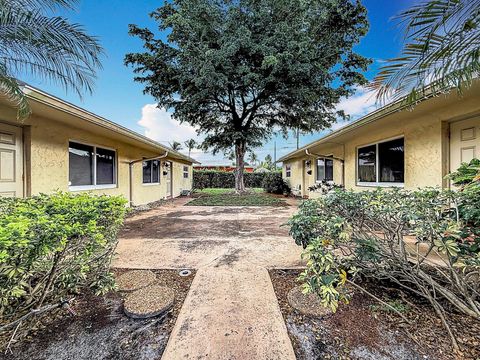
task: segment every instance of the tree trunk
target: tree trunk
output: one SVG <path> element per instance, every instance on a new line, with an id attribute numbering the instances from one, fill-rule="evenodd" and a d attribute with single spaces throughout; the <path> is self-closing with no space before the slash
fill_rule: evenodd
<path id="1" fill-rule="evenodd" d="M 236 169 L 235 172 L 235 189 L 237 193 L 241 193 L 245 192 L 244 177 L 244 167 L 245 165 L 244 158 L 246 150 L 246 145 L 244 141 L 237 141 L 235 144 Z"/>

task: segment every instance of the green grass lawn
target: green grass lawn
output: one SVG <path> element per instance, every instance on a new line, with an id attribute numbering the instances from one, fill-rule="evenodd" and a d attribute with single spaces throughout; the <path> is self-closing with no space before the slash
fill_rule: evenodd
<path id="1" fill-rule="evenodd" d="M 262 189 L 250 189 L 249 193 L 241 195 L 235 194 L 233 189 L 205 189 L 196 193 L 201 195 L 190 202 L 186 205 L 201 206 L 286 206 L 285 200 L 271 196 L 271 195 L 264 193 Z"/>

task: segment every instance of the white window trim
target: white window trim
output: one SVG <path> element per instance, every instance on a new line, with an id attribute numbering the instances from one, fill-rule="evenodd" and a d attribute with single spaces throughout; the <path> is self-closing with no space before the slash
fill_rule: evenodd
<path id="1" fill-rule="evenodd" d="M 380 144 L 394 140 L 401 139 L 405 139 L 404 135 L 400 135 L 393 137 L 389 138 L 379 141 L 362 145 L 356 147 L 356 158 L 355 156 L 356 172 L 355 176 L 356 178 L 356 186 L 369 187 L 377 187 L 388 188 L 399 187 L 404 188 L 404 182 L 382 182 L 378 181 L 379 179 L 379 153 L 378 148 Z M 375 162 L 376 178 L 377 181 L 373 182 L 365 182 L 359 181 L 358 176 L 358 152 L 360 148 L 366 147 L 376 145 L 376 158 Z M 404 172 L 405 170 L 405 162 L 404 164 Z M 404 145 L 405 147 L 405 140 Z"/>
<path id="2" fill-rule="evenodd" d="M 332 154 L 329 155 L 326 156 L 328 157 L 319 157 L 315 159 L 315 183 L 317 184 L 322 183 L 323 180 L 318 180 L 318 161 L 319 159 L 323 159 L 324 161 L 325 175 L 326 173 L 326 164 L 325 160 L 334 160 L 330 158 L 334 155 Z M 334 180 L 327 180 L 323 179 L 328 183 L 326 184 L 334 184 Z M 332 165 L 332 171 L 333 169 L 334 162 Z"/>
<path id="3" fill-rule="evenodd" d="M 93 185 L 69 185 L 69 191 L 82 191 L 89 190 L 106 189 L 117 188 L 118 186 L 117 181 L 118 177 L 117 170 L 118 169 L 117 164 L 118 158 L 117 154 L 117 150 L 106 146 L 89 143 L 73 139 L 68 139 L 68 147 L 71 141 L 79 144 L 93 147 L 94 152 L 93 165 Z M 96 184 L 97 178 L 97 162 L 97 148 L 99 148 L 115 152 L 115 158 L 113 166 L 114 184 L 102 184 L 98 185 Z M 69 167 L 69 173 L 70 171 L 70 163 L 68 163 Z"/>
<path id="4" fill-rule="evenodd" d="M 161 167 L 162 163 L 159 159 L 158 171 L 158 175 L 159 181 L 155 182 L 145 183 L 143 180 L 143 162 L 145 161 L 142 161 L 142 186 L 151 186 L 160 185 L 161 173 Z M 147 160 L 152 162 L 156 159 L 151 159 L 153 160 Z M 152 174 L 151 175 L 152 177 Z"/>
<path id="5" fill-rule="evenodd" d="M 183 179 L 189 179 L 190 177 L 190 170 L 188 165 L 183 165 L 183 170 L 182 168 L 183 175 Z M 187 174 L 187 177 L 185 177 L 185 174 Z M 187 168 L 187 170 L 184 169 Z"/>

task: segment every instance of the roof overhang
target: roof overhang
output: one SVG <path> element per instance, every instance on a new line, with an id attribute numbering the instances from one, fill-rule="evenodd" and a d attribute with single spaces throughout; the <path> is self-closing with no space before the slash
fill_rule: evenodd
<path id="1" fill-rule="evenodd" d="M 157 142 L 149 138 L 116 123 L 47 93 L 26 84 L 22 84 L 22 90 L 26 95 L 32 110 L 32 114 L 41 117 L 47 115 L 55 120 L 67 122 L 73 125 L 72 122 L 80 120 L 88 127 L 95 131 L 102 129 L 102 132 L 114 138 L 139 147 L 158 152 L 159 156 L 168 152 L 168 158 L 179 160 L 186 162 L 200 164 L 196 160 Z"/>

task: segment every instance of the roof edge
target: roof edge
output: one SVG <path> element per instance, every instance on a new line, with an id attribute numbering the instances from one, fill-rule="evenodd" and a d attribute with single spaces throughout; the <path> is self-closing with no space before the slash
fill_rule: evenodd
<path id="1" fill-rule="evenodd" d="M 173 149 L 123 126 L 121 125 L 87 110 L 46 92 L 20 81 L 22 90 L 28 99 L 34 101 L 39 102 L 63 112 L 67 112 L 74 116 L 80 117 L 81 119 L 131 138 L 132 139 L 147 145 L 159 148 L 163 151 L 168 152 L 176 157 L 176 158 L 190 162 L 193 164 L 200 164 L 200 162 Z M 64 108 L 60 107 L 61 104 Z"/>
<path id="2" fill-rule="evenodd" d="M 395 112 L 403 110 L 409 106 L 408 104 L 404 103 L 408 95 L 393 102 L 383 106 L 363 116 L 349 124 L 346 125 L 307 144 L 302 147 L 283 156 L 278 159 L 277 162 L 282 162 L 286 160 L 300 155 L 305 152 L 305 150 L 311 147 L 319 145 L 327 140 L 351 131 L 359 127 L 361 127 L 385 117 Z M 417 104 L 435 96 L 432 94 L 427 94 L 417 101 Z"/>

